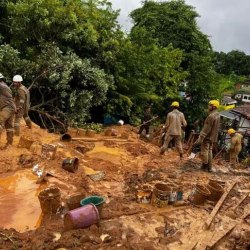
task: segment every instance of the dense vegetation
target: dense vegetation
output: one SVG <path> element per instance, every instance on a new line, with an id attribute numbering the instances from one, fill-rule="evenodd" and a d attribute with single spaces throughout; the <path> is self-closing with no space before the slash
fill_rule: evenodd
<path id="1" fill-rule="evenodd" d="M 129 35 L 123 32 L 117 21 L 118 12 L 113 10 L 111 4 L 105 0 L 12 0 L 0 2 L 0 70 L 7 78 L 7 82 L 11 84 L 11 79 L 14 74 L 20 74 L 24 77 L 26 86 L 31 86 L 33 112 L 43 116 L 44 112 L 65 122 L 79 125 L 91 119 L 91 115 L 98 112 L 98 117 L 102 117 L 107 114 L 119 114 L 129 118 L 130 122 L 134 122 L 146 105 L 153 104 L 153 110 L 163 117 L 172 100 L 180 100 L 182 108 L 191 122 L 201 115 L 207 101 L 211 98 L 220 98 L 223 91 L 232 89 L 234 83 L 239 77 L 249 75 L 250 57 L 239 51 L 233 51 L 228 54 L 213 52 L 209 39 L 198 27 L 196 21 L 198 14 L 193 7 L 188 5 L 182 0 L 176 0 L 157 3 L 153 1 L 145 1 L 142 7 L 133 11 L 131 15 L 134 24 Z M 185 92 L 189 98 L 183 98 L 179 95 L 180 91 Z"/>

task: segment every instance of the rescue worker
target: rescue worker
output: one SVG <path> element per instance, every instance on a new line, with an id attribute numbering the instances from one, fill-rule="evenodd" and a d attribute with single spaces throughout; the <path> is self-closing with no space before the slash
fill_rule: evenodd
<path id="1" fill-rule="evenodd" d="M 7 134 L 7 143 L 5 147 L 3 148 L 7 148 L 8 146 L 13 144 L 13 140 L 14 130 L 13 125 L 14 117 L 16 109 L 11 90 L 4 81 L 4 77 L 0 72 L 0 138 L 4 128 L 5 127 Z"/>
<path id="2" fill-rule="evenodd" d="M 212 160 L 213 156 L 212 154 L 213 144 L 217 142 L 218 134 L 220 126 L 220 116 L 217 110 L 219 106 L 219 101 L 215 100 L 211 100 L 210 102 L 209 100 L 208 108 L 209 114 L 206 119 L 204 123 L 203 127 L 200 133 L 199 137 L 195 143 L 195 145 L 201 144 L 201 152 L 202 164 L 201 169 L 205 170 L 206 171 L 211 172 L 212 168 Z"/>
<path id="3" fill-rule="evenodd" d="M 139 130 L 138 134 L 140 134 L 140 136 L 143 131 L 145 128 L 146 133 L 146 137 L 149 138 L 150 134 L 149 136 L 150 122 L 148 122 L 152 119 L 151 108 L 152 107 L 148 106 L 145 111 L 144 114 L 142 121 L 142 123 Z"/>
<path id="4" fill-rule="evenodd" d="M 230 128 L 227 132 L 231 138 L 229 150 L 230 158 L 230 162 L 232 165 L 232 167 L 237 168 L 238 156 L 242 149 L 242 142 L 243 136 L 235 131 L 233 128 Z"/>
<path id="5" fill-rule="evenodd" d="M 15 75 L 13 78 L 13 84 L 16 90 L 17 91 L 15 96 L 16 112 L 14 124 L 15 134 L 17 136 L 21 135 L 20 134 L 20 122 L 23 116 L 27 126 L 31 129 L 32 127 L 32 123 L 28 115 L 28 113 L 30 106 L 30 93 L 28 89 L 22 84 L 23 80 L 22 76 L 18 75 Z"/>
<path id="6" fill-rule="evenodd" d="M 173 110 L 169 113 L 168 113 L 165 125 L 165 132 L 166 130 L 165 140 L 163 145 L 161 148 L 160 154 L 163 155 L 164 153 L 168 148 L 170 142 L 173 138 L 175 145 L 180 155 L 180 158 L 183 158 L 182 138 L 183 129 L 187 126 L 187 122 L 186 122 L 184 114 L 178 110 L 180 105 L 177 101 L 174 101 L 171 105 L 171 106 Z"/>

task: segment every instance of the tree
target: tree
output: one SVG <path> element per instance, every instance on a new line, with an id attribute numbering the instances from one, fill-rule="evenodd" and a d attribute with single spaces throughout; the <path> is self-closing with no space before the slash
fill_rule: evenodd
<path id="1" fill-rule="evenodd" d="M 212 58 L 212 49 L 208 37 L 201 32 L 198 27 L 196 21 L 198 15 L 192 6 L 186 5 L 184 0 L 174 0 L 167 2 L 161 2 L 145 1 L 143 6 L 131 13 L 134 23 L 131 33 L 131 36 L 138 28 L 144 28 L 150 37 L 156 41 L 159 46 L 168 47 L 171 43 L 175 49 L 177 48 L 183 51 L 183 57 L 181 65 L 184 70 L 188 72 L 188 77 L 186 77 L 187 88 L 186 89 L 187 93 L 191 96 L 192 105 L 195 109 L 194 112 L 190 112 L 190 106 L 186 109 L 186 113 L 188 113 L 189 121 L 192 121 L 199 117 L 202 113 L 205 105 L 211 96 L 213 96 L 215 73 Z"/>
<path id="2" fill-rule="evenodd" d="M 0 70 L 10 78 L 17 73 L 23 75 L 27 86 L 32 83 L 32 105 L 55 116 L 63 116 L 75 123 L 83 122 L 90 118 L 90 108 L 103 104 L 109 88 L 113 88 L 113 79 L 110 69 L 115 62 L 115 54 L 119 47 L 118 39 L 122 39 L 123 35 L 116 20 L 118 12 L 112 10 L 110 3 L 106 1 L 90 0 L 83 1 L 79 0 L 18 0 L 6 2 L 4 6 L 6 15 L 1 17 L 8 26 L 8 33 L 4 39 L 10 43 L 0 48 Z"/>
<path id="3" fill-rule="evenodd" d="M 143 28 L 138 29 L 133 32 L 129 38 L 125 40 L 121 46 L 120 51 L 117 57 L 117 61 L 114 75 L 116 88 L 112 91 L 111 95 L 112 97 L 108 105 L 108 112 L 113 113 L 116 111 L 124 115 L 131 116 L 131 115 L 136 116 L 141 113 L 147 104 L 154 102 L 156 107 L 162 107 L 162 103 L 166 98 L 177 97 L 179 86 L 187 74 L 180 66 L 182 59 L 182 52 L 178 49 L 174 49 L 171 45 L 167 47 L 162 47 L 149 37 L 147 31 Z M 157 108 L 158 112 L 162 110 Z"/>
<path id="4" fill-rule="evenodd" d="M 226 75 L 235 74 L 239 76 L 246 76 L 250 75 L 250 56 L 245 54 L 244 52 L 236 50 L 232 50 L 232 51 L 228 53 L 220 52 L 215 52 L 214 55 L 214 60 L 216 72 Z"/>

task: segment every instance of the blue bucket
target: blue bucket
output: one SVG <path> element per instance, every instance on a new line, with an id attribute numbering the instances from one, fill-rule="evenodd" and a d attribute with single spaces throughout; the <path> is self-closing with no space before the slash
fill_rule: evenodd
<path id="1" fill-rule="evenodd" d="M 94 204 L 97 208 L 100 213 L 102 208 L 102 207 L 105 202 L 106 199 L 104 197 L 100 196 L 91 196 L 87 197 L 81 200 L 80 202 L 81 206 L 84 206 L 90 204 Z"/>

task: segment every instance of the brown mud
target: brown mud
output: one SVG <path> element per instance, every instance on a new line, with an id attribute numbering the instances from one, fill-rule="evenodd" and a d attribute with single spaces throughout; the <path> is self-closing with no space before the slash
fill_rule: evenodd
<path id="1" fill-rule="evenodd" d="M 103 133 L 94 135 L 95 141 L 91 142 L 82 141 L 62 142 L 59 135 L 50 134 L 36 126 L 31 131 L 22 124 L 22 136 L 28 135 L 35 142 L 30 149 L 18 147 L 19 138 L 15 136 L 14 145 L 0 153 L 0 249 L 29 249 L 33 250 L 68 249 L 172 249 L 237 249 L 250 249 L 250 198 L 248 197 L 238 204 L 250 191 L 250 184 L 248 176 L 235 175 L 228 170 L 228 163 L 218 159 L 214 165 L 215 172 L 211 173 L 204 172 L 199 169 L 200 164 L 199 159 L 190 161 L 186 158 L 180 162 L 178 154 L 174 151 L 166 152 L 164 156 L 159 156 L 159 147 L 149 142 L 139 139 L 134 129 L 130 126 L 113 126 L 112 129 L 116 131 L 117 136 L 108 137 Z M 106 201 L 102 208 L 100 223 L 85 229 L 65 230 L 63 223 L 63 217 L 67 210 L 67 203 L 70 197 L 79 195 L 83 196 L 98 195 L 104 196 Z M 189 203 L 188 197 L 197 183 L 206 185 L 210 179 L 218 179 L 225 182 L 225 189 L 234 181 L 238 182 L 226 199 L 208 230 L 204 229 L 204 223 L 216 205 L 214 201 L 206 201 L 204 205 L 197 206 Z M 144 185 L 153 188 L 155 184 L 161 182 L 176 186 L 183 191 L 183 197 L 185 202 L 160 208 L 152 204 L 140 204 L 136 202 L 136 192 Z M 38 197 L 39 191 L 51 187 L 59 187 L 61 194 L 62 206 L 56 213 L 47 215 L 42 214 Z M 54 160 L 50 160 L 41 158 L 41 144 L 52 144 L 57 145 L 57 152 Z M 80 163 L 77 171 L 72 173 L 62 169 L 62 161 L 68 157 L 77 157 Z M 36 164 L 46 172 L 45 181 L 38 182 L 38 177 L 32 170 Z M 70 132 L 73 137 L 82 137 L 83 131 L 78 132 L 72 129 Z M 104 173 L 99 181 L 90 178 L 90 174 L 95 174 Z M 1 144 L 5 143 L 5 137 L 1 136 Z M 101 141 L 107 137 L 109 141 Z"/>

